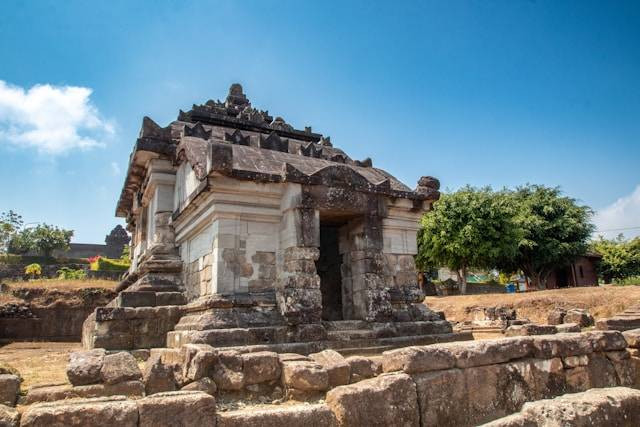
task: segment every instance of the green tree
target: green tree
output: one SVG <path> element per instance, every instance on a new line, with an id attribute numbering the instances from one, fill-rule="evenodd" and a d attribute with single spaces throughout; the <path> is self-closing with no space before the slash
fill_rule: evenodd
<path id="1" fill-rule="evenodd" d="M 624 240 L 623 236 L 621 234 L 615 239 L 608 240 L 601 237 L 592 243 L 592 248 L 603 257 L 598 264 L 598 270 L 605 283 L 611 283 L 616 280 L 621 280 L 635 276 L 640 275 L 640 237 L 629 241 Z"/>
<path id="2" fill-rule="evenodd" d="M 44 256 L 50 257 L 53 251 L 57 249 L 67 250 L 69 247 L 70 240 L 73 235 L 73 231 L 59 228 L 58 227 L 46 224 L 41 224 L 33 228 L 29 229 L 29 233 L 32 240 L 32 248 Z"/>
<path id="3" fill-rule="evenodd" d="M 468 269 L 472 267 L 483 268 L 493 268 L 500 260 L 513 259 L 516 254 L 521 236 L 514 220 L 515 215 L 512 200 L 505 192 L 494 192 L 489 188 L 478 189 L 467 186 L 452 194 L 443 194 L 440 200 L 434 203 L 433 210 L 424 215 L 421 222 L 422 228 L 419 233 L 417 262 L 419 266 L 445 266 L 458 274 L 461 293 L 466 293 Z"/>
<path id="4" fill-rule="evenodd" d="M 0 213 L 0 252 L 7 252 L 9 248 L 9 244 L 11 241 L 18 233 L 23 224 L 23 221 L 21 216 L 12 210 Z"/>
<path id="5" fill-rule="evenodd" d="M 585 254 L 588 248 L 588 240 L 594 229 L 590 221 L 592 210 L 586 206 L 579 206 L 574 199 L 563 196 L 558 188 L 553 188 L 537 185 L 528 185 L 519 188 L 511 194 L 517 209 L 515 220 L 522 233 L 518 246 L 517 255 L 513 260 L 505 259 L 502 264 L 506 264 L 508 270 L 513 268 L 514 264 L 522 270 L 533 282 L 540 289 L 545 289 L 549 275 L 557 268 L 571 263 L 579 256 Z"/>
<path id="6" fill-rule="evenodd" d="M 31 250 L 33 246 L 33 240 L 31 232 L 31 229 L 27 228 L 19 231 L 12 236 L 9 242 L 8 247 L 8 252 L 12 254 L 16 254 L 21 255 L 25 254 Z"/>

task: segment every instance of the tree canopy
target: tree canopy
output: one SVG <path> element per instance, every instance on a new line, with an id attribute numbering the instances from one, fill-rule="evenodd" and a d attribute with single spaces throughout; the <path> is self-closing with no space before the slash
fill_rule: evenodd
<path id="1" fill-rule="evenodd" d="M 589 207 L 577 205 L 576 200 L 562 195 L 559 188 L 553 188 L 537 185 L 527 185 L 517 189 L 512 195 L 517 211 L 515 218 L 516 222 L 522 233 L 518 245 L 518 251 L 513 263 L 533 280 L 534 285 L 541 289 L 546 288 L 546 282 L 552 272 L 559 267 L 571 264 L 578 256 L 583 255 L 587 252 L 589 239 L 594 229 L 590 219 L 592 212 Z"/>
<path id="2" fill-rule="evenodd" d="M 512 259 L 516 254 L 518 241 L 522 238 L 514 219 L 513 205 L 505 192 L 494 193 L 490 188 L 477 189 L 472 187 L 465 187 L 454 193 L 442 195 L 441 199 L 434 203 L 433 210 L 422 218 L 422 228 L 418 239 L 419 250 L 417 261 L 419 266 L 445 266 L 458 273 L 462 293 L 466 293 L 466 277 L 469 267 L 492 268 L 500 259 Z"/>
<path id="3" fill-rule="evenodd" d="M 488 188 L 476 189 L 472 187 L 466 187 L 454 193 L 443 195 L 440 200 L 434 203 L 433 210 L 423 216 L 419 234 L 417 264 L 422 268 L 430 266 L 445 266 L 459 274 L 461 291 L 466 292 L 466 273 L 469 268 L 498 268 L 510 272 L 521 270 L 540 288 L 545 288 L 548 277 L 557 268 L 569 264 L 587 251 L 589 237 L 594 229 L 590 222 L 591 208 L 578 205 L 575 200 L 562 195 L 560 189 L 528 184 L 513 191 L 506 190 L 495 192 Z"/>
<path id="4" fill-rule="evenodd" d="M 608 240 L 601 237 L 592 243 L 592 249 L 603 256 L 598 264 L 598 270 L 606 283 L 622 280 L 631 277 L 640 275 L 640 237 L 627 241 L 623 239 L 621 234 L 615 239 Z"/>

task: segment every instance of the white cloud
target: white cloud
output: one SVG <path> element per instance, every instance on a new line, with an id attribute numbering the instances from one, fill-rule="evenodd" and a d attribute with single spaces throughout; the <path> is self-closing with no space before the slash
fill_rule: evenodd
<path id="1" fill-rule="evenodd" d="M 111 170 L 113 175 L 115 176 L 119 176 L 121 172 L 121 169 L 117 162 L 111 162 Z"/>
<path id="2" fill-rule="evenodd" d="M 43 153 L 58 154 L 75 149 L 85 149 L 104 145 L 104 140 L 114 133 L 113 125 L 101 117 L 98 110 L 90 101 L 91 88 L 68 86 L 36 85 L 26 90 L 21 87 L 8 84 L 0 79 L 0 143 L 8 143 L 20 147 L 32 147 Z"/>
<path id="3" fill-rule="evenodd" d="M 623 233 L 625 237 L 630 238 L 640 236 L 640 205 L 640 186 L 639 184 L 631 194 L 620 198 L 610 205 L 596 212 L 594 218 L 594 222 L 597 228 L 596 235 L 602 235 L 607 238 L 612 238 L 617 236 L 618 234 Z"/>

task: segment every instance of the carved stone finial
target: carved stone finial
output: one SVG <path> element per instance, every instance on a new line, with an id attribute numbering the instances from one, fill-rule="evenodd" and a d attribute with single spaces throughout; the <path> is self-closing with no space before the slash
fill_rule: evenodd
<path id="1" fill-rule="evenodd" d="M 316 158 L 322 158 L 322 151 L 323 151 L 321 146 L 317 146 L 317 144 L 311 143 L 310 142 L 307 146 L 301 145 L 300 144 L 299 150 L 300 154 L 304 156 Z"/>
<path id="2" fill-rule="evenodd" d="M 356 166 L 365 167 L 372 167 L 372 159 L 368 157 L 361 161 L 357 160 L 355 162 Z"/>
<path id="3" fill-rule="evenodd" d="M 440 186 L 440 182 L 437 178 L 429 176 L 423 176 L 419 179 L 418 183 L 418 187 L 425 187 L 430 188 L 435 190 L 439 190 Z"/>
<path id="4" fill-rule="evenodd" d="M 293 127 L 285 122 L 285 120 L 281 117 L 276 117 L 270 125 L 271 128 L 277 130 L 292 131 Z"/>
<path id="5" fill-rule="evenodd" d="M 139 136 L 141 138 L 153 138 L 165 140 L 171 140 L 171 131 L 170 126 L 163 128 L 161 127 L 149 117 L 145 116 L 143 119 L 143 121 Z"/>
<path id="6" fill-rule="evenodd" d="M 235 83 L 230 86 L 228 95 L 226 99 L 225 106 L 229 107 L 242 106 L 247 106 L 251 104 L 243 92 L 242 86 L 238 83 Z"/>
<path id="7" fill-rule="evenodd" d="M 333 146 L 331 142 L 330 136 L 325 136 L 327 137 L 322 136 L 320 141 L 319 143 L 324 146 L 332 147 Z"/>
<path id="8" fill-rule="evenodd" d="M 111 231 L 105 238 L 105 243 L 109 246 L 116 247 L 122 250 L 122 247 L 130 242 L 130 238 L 127 232 L 122 226 L 118 224 Z"/>
<path id="9" fill-rule="evenodd" d="M 232 134 L 225 132 L 224 140 L 233 144 L 239 145 L 250 146 L 249 141 L 250 135 L 244 136 L 240 130 L 236 129 Z"/>
<path id="10" fill-rule="evenodd" d="M 211 130 L 207 131 L 202 124 L 199 122 L 192 127 L 185 125 L 183 129 L 183 135 L 187 137 L 194 137 L 203 139 L 208 140 L 211 136 L 212 132 Z"/>
<path id="11" fill-rule="evenodd" d="M 270 132 L 272 133 L 267 137 L 260 136 L 260 148 L 283 152 L 288 152 L 288 147 L 289 143 L 288 139 L 283 139 L 278 135 L 274 132 Z"/>

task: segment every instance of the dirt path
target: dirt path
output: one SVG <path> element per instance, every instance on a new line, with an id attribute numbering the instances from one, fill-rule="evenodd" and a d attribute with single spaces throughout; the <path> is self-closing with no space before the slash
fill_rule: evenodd
<path id="1" fill-rule="evenodd" d="M 22 390 L 26 390 L 33 385 L 38 384 L 51 384 L 67 382 L 66 369 L 69 353 L 83 349 L 81 343 L 77 342 L 17 342 L 0 347 L 0 363 L 6 363 L 12 366 L 18 370 L 24 380 L 21 386 Z"/>
<path id="2" fill-rule="evenodd" d="M 444 311 L 448 320 L 456 321 L 471 320 L 467 315 L 467 309 L 476 306 L 493 306 L 500 305 L 515 308 L 519 317 L 528 318 L 535 323 L 546 323 L 547 315 L 554 307 L 575 307 L 588 309 L 596 319 L 611 316 L 622 311 L 631 305 L 640 304 L 640 286 L 618 286 L 609 285 L 597 287 L 584 287 L 552 290 L 512 294 L 494 294 L 439 297 L 425 297 L 425 303 L 432 309 Z"/>

